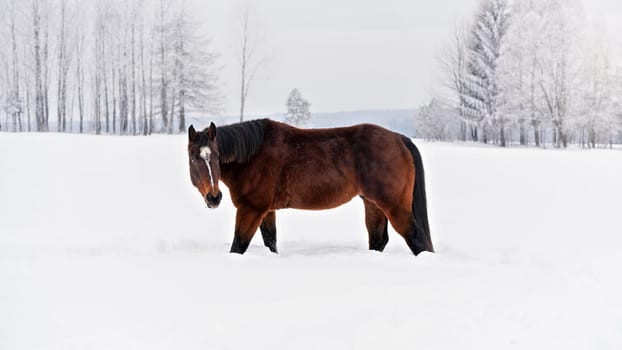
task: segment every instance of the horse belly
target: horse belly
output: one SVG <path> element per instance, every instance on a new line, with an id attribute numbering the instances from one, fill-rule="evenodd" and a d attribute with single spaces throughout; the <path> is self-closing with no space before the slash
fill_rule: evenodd
<path id="1" fill-rule="evenodd" d="M 299 173 L 291 177 L 287 187 L 287 207 L 296 209 L 315 210 L 331 209 L 337 207 L 346 203 L 359 194 L 360 190 L 355 182 L 352 175 L 348 178 L 347 174 L 337 169 L 328 168 L 324 168 L 323 171 Z"/>

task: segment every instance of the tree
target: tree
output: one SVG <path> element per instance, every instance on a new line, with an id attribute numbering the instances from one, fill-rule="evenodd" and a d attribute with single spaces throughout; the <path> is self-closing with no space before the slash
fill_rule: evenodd
<path id="1" fill-rule="evenodd" d="M 158 48 L 159 54 L 160 84 L 159 88 L 160 92 L 160 113 L 162 122 L 161 127 L 161 131 L 164 132 L 168 130 L 169 121 L 168 116 L 167 93 L 169 81 L 169 77 L 167 73 L 167 68 L 168 63 L 167 58 L 167 33 L 165 9 L 164 0 L 160 0 L 160 10 L 158 19 L 159 23 L 157 27 L 158 41 L 159 46 Z"/>
<path id="2" fill-rule="evenodd" d="M 538 57 L 538 67 L 540 78 L 538 83 L 543 102 L 541 108 L 548 117 L 553 127 L 553 144 L 559 148 L 568 146 L 572 120 L 579 102 L 576 95 L 577 87 L 580 82 L 577 78 L 580 70 L 578 57 L 581 55 L 579 50 L 582 39 L 577 27 L 581 15 L 576 4 L 572 1 L 549 0 L 545 1 L 546 25 L 540 34 L 546 44 L 544 49 Z"/>
<path id="3" fill-rule="evenodd" d="M 416 129 L 418 137 L 422 137 L 427 140 L 438 141 L 452 141 L 456 139 L 461 132 L 460 125 L 459 109 L 445 106 L 437 99 L 432 99 L 429 105 L 421 107 L 418 112 L 418 116 L 416 119 Z"/>
<path id="4" fill-rule="evenodd" d="M 210 50 L 210 42 L 207 35 L 201 33 L 197 24 L 189 20 L 183 7 L 172 24 L 171 36 L 173 63 L 171 84 L 172 92 L 171 116 L 170 133 L 174 129 L 173 122 L 176 110 L 179 122 L 177 132 L 186 132 L 186 114 L 188 109 L 201 111 L 209 113 L 217 113 L 221 110 L 222 97 L 219 87 L 219 78 L 220 70 L 216 63 L 218 55 Z"/>
<path id="5" fill-rule="evenodd" d="M 259 39 L 252 34 L 257 31 L 250 29 L 251 11 L 249 7 L 244 7 L 241 18 L 241 29 L 238 56 L 241 73 L 240 100 L 240 123 L 244 120 L 245 107 L 250 87 L 259 69 L 264 63 L 264 59 L 259 56 L 258 48 L 259 46 Z"/>
<path id="6" fill-rule="evenodd" d="M 302 96 L 297 89 L 293 89 L 290 93 L 288 98 L 286 102 L 287 112 L 285 116 L 285 120 L 288 124 L 296 126 L 302 126 L 306 124 L 311 117 L 311 114 L 309 110 L 310 105 L 308 101 L 302 98 Z"/>
<path id="7" fill-rule="evenodd" d="M 622 128 L 619 117 L 620 103 L 618 93 L 620 81 L 619 68 L 614 65 L 615 57 L 603 33 L 595 32 L 588 41 L 589 45 L 585 51 L 591 53 L 585 56 L 580 80 L 584 83 L 580 86 L 580 101 L 577 116 L 582 116 L 576 120 L 578 127 L 579 137 L 582 147 L 595 148 L 600 145 L 611 147 L 618 133 Z"/>
<path id="8" fill-rule="evenodd" d="M 498 112 L 502 97 L 498 71 L 499 61 L 502 51 L 503 40 L 509 25 L 509 7 L 506 0 L 487 0 L 482 5 L 477 16 L 468 45 L 467 73 L 463 90 L 461 112 L 470 122 L 479 124 L 481 131 L 482 141 L 486 143 L 490 137 L 491 128 L 496 128 L 499 133 L 499 141 L 502 146 L 506 145 L 505 129 L 506 125 L 505 117 Z"/>
<path id="9" fill-rule="evenodd" d="M 471 140 L 477 141 L 477 125 L 468 122 L 469 118 L 464 113 L 466 105 L 465 100 L 466 88 L 468 49 L 467 45 L 468 39 L 468 25 L 456 25 L 450 42 L 445 46 L 437 57 L 437 60 L 444 74 L 442 83 L 444 87 L 450 91 L 451 96 L 448 104 L 455 107 L 459 115 L 462 120 L 460 138 L 462 141 L 466 141 L 468 135 Z"/>
<path id="10" fill-rule="evenodd" d="M 222 100 L 219 77 L 218 56 L 212 49 L 207 35 L 187 17 L 185 11 L 170 0 L 154 1 L 158 11 L 144 11 L 150 5 L 143 0 L 102 0 L 98 1 L 62 0 L 0 0 L 0 32 L 0 129 L 14 131 L 31 130 L 31 115 L 34 120 L 32 128 L 37 131 L 72 131 L 74 107 L 76 111 L 76 131 L 100 133 L 149 134 L 157 127 L 162 132 L 185 131 L 186 114 L 192 111 L 219 113 Z M 55 109 L 53 121 L 49 122 L 49 106 Z"/>
<path id="11" fill-rule="evenodd" d="M 58 37 L 58 45 L 57 49 L 58 53 L 57 60 L 58 67 L 57 76 L 57 131 L 66 131 L 67 97 L 67 78 L 70 67 L 72 56 L 72 50 L 67 49 L 70 44 L 68 38 L 67 8 L 66 4 L 66 0 L 60 0 L 60 21 Z"/>
<path id="12" fill-rule="evenodd" d="M 5 76 L 6 85 L 5 89 L 6 93 L 4 109 L 8 118 L 10 118 L 12 127 L 12 131 L 22 131 L 23 127 L 22 123 L 23 103 L 20 92 L 20 83 L 21 85 L 18 52 L 18 39 L 16 35 L 16 21 L 17 21 L 15 0 L 11 0 L 10 5 L 9 33 L 10 39 L 10 51 L 9 58 L 2 59 L 5 64 Z M 1 131 L 1 122 L 0 129 Z"/>
<path id="13" fill-rule="evenodd" d="M 538 61 L 544 47 L 544 43 L 541 39 L 541 34 L 545 27 L 544 10 L 538 1 L 515 1 L 512 6 L 512 24 L 509 29 L 506 38 L 507 42 L 506 49 L 500 60 L 500 72 L 502 79 L 503 90 L 506 97 L 501 108 L 502 113 L 508 116 L 518 127 L 520 145 L 526 145 L 528 141 L 528 127 L 533 128 L 535 145 L 539 148 L 541 127 L 545 121 L 545 117 L 538 107 L 538 102 L 540 98 L 539 86 Z"/>
<path id="14" fill-rule="evenodd" d="M 40 0 L 32 0 L 32 13 L 33 53 L 35 65 L 35 107 L 36 131 L 49 131 L 48 114 L 49 110 L 48 105 L 48 41 L 47 18 L 47 3 L 42 4 Z"/>

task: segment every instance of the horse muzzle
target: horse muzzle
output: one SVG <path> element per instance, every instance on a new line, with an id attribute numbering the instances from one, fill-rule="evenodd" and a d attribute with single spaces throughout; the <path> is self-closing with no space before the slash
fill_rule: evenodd
<path id="1" fill-rule="evenodd" d="M 222 193 L 220 190 L 217 195 L 215 197 L 210 193 L 208 192 L 207 196 L 206 194 L 206 201 L 208 208 L 214 209 L 218 207 L 222 199 Z"/>

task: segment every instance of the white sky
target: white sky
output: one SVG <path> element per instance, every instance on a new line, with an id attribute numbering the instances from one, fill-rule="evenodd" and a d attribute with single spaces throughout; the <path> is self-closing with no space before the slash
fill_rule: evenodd
<path id="1" fill-rule="evenodd" d="M 239 114 L 239 73 L 235 52 L 240 29 L 240 14 L 244 3 L 250 3 L 255 21 L 252 26 L 263 36 L 261 47 L 264 57 L 269 58 L 251 87 L 246 114 L 263 114 L 283 111 L 286 98 L 292 88 L 298 88 L 311 103 L 311 112 L 323 112 L 368 109 L 389 109 L 412 108 L 428 102 L 438 87 L 438 71 L 435 55 L 448 39 L 455 23 L 469 17 L 477 7 L 479 0 L 381 0 L 258 0 L 254 1 L 234 0 L 185 0 L 195 19 L 205 24 L 213 41 L 213 48 L 222 54 L 220 62 L 223 66 L 222 79 L 225 84 L 224 92 L 226 96 L 225 114 Z M 584 0 L 585 12 L 613 32 L 622 33 L 622 0 Z"/>

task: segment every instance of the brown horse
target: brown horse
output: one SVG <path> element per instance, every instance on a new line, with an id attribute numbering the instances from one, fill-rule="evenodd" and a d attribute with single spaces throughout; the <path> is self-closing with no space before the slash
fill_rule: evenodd
<path id="1" fill-rule="evenodd" d="M 244 254 L 255 232 L 260 228 L 265 246 L 277 253 L 276 239 L 275 210 L 290 208 L 316 210 L 334 208 L 351 200 L 357 194 L 364 200 L 370 250 L 382 251 L 388 242 L 387 219 L 406 242 L 416 256 L 423 251 L 433 251 L 428 222 L 423 165 L 419 151 L 409 138 L 375 125 L 366 124 L 334 129 L 300 129 L 267 119 L 240 123 L 216 128 L 214 124 L 199 133 L 190 125 L 188 150 L 191 179 L 209 208 L 217 208 L 222 198 L 219 186 L 220 179 L 229 189 L 232 201 L 237 209 L 234 237 L 230 252 Z"/>

